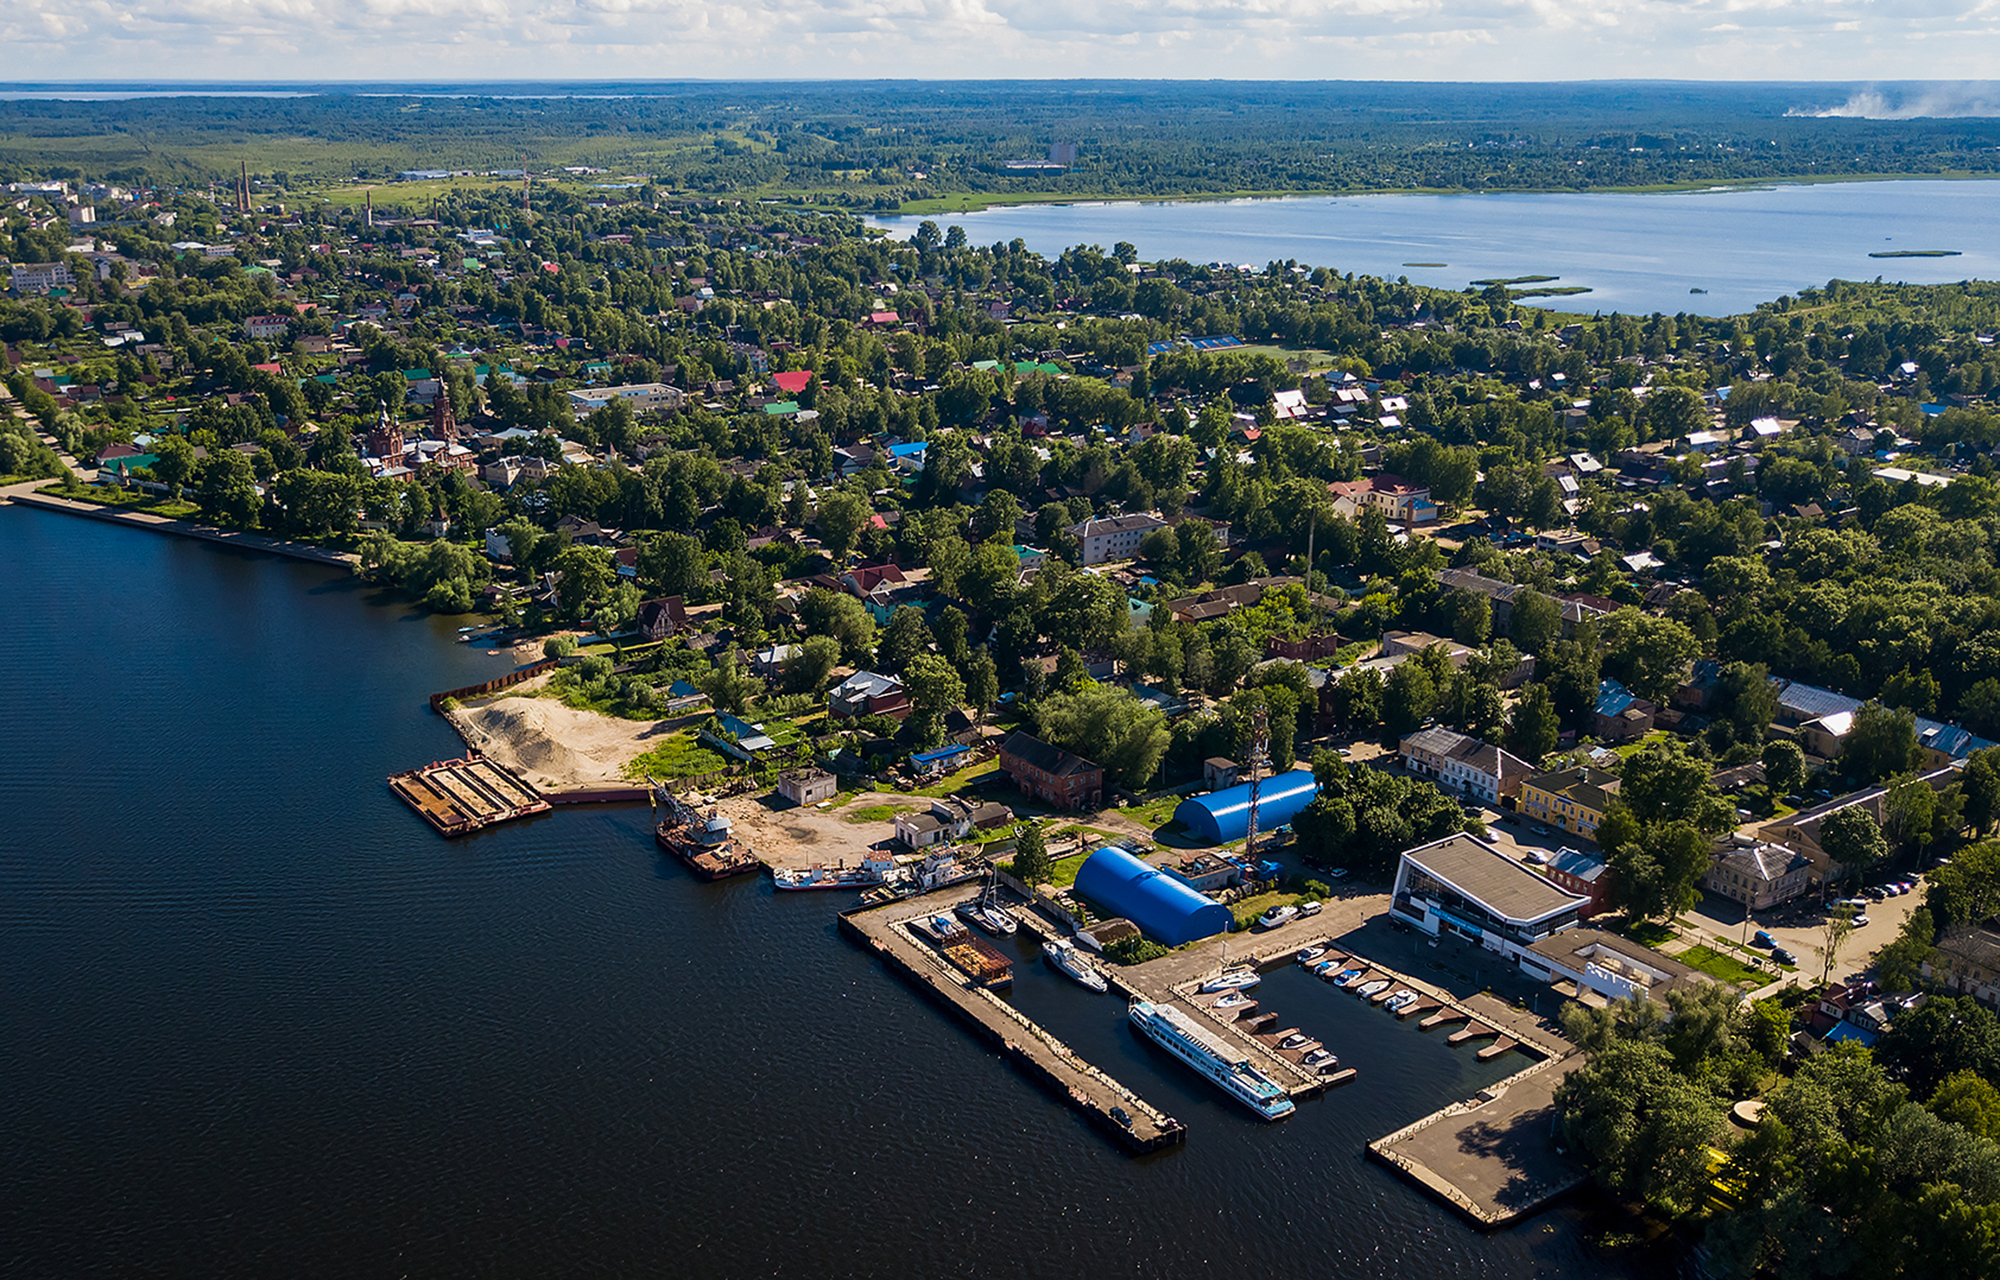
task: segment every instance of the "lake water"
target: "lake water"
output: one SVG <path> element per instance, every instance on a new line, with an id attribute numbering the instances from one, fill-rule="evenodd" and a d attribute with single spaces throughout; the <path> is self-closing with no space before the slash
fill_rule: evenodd
<path id="1" fill-rule="evenodd" d="M 1485 1065 L 1291 970 L 1267 980 L 1268 999 L 1326 1038 L 1362 1076 L 1277 1127 L 1260 1124 L 1127 1028 L 1121 1005 L 1024 962 L 1014 1000 L 1191 1128 L 1186 1147 L 1138 1160 L 1125 1157 L 834 931 L 834 896 L 776 895 L 763 877 L 706 886 L 654 850 L 644 807 L 570 809 L 458 841 L 441 840 L 389 795 L 384 776 L 461 750 L 424 697 L 495 673 L 501 660 L 451 643 L 456 620 L 436 619 L 332 571 L 21 508 L 0 506 L 0 658 L 8 675 L 0 758 L 0 1271 L 26 1276 L 751 1275 L 1320 1275 L 1438 1280 L 1630 1275 L 1588 1247 L 1576 1207 L 1485 1237 L 1360 1154 L 1363 1143 L 1515 1069 L 1518 1057 Z"/>
<path id="2" fill-rule="evenodd" d="M 1264 265 L 1278 259 L 1458 290 L 1474 280 L 1553 274 L 1553 285 L 1586 285 L 1592 292 L 1533 303 L 1567 311 L 1728 315 L 1833 279 L 1931 283 L 2000 278 L 2000 181 L 1897 180 L 1659 193 L 1416 195 L 1022 206 L 931 218 L 943 228 L 958 223 L 977 246 L 1020 239 L 1050 257 L 1074 245 L 1132 242 L 1143 259 Z M 1873 259 L 1871 251 L 1958 250 L 1958 258 Z M 924 219 L 900 216 L 871 222 L 906 239 Z"/>

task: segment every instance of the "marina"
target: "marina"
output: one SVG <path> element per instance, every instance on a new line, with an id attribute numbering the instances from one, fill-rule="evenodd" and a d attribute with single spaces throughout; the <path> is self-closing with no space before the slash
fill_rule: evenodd
<path id="1" fill-rule="evenodd" d="M 655 788 L 655 842 L 681 860 L 695 875 L 707 881 L 719 880 L 756 871 L 762 867 L 751 848 L 734 837 L 732 823 L 711 806 L 705 813 L 695 804 L 663 788 Z"/>

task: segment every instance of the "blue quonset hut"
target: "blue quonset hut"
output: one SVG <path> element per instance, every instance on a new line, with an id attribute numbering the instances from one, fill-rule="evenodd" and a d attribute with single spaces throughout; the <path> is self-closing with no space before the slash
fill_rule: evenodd
<path id="1" fill-rule="evenodd" d="M 1224 844 L 1247 838 L 1250 784 L 1244 784 L 1185 800 L 1175 809 L 1174 818 L 1185 826 L 1194 838 L 1213 844 Z M 1259 832 L 1267 832 L 1288 823 L 1314 799 L 1320 789 L 1310 770 L 1295 770 L 1263 780 L 1260 785 Z"/>
<path id="2" fill-rule="evenodd" d="M 1145 934 L 1170 947 L 1228 931 L 1234 925 L 1231 910 L 1190 887 L 1184 882 L 1120 848 L 1108 846 L 1094 852 L 1078 871 L 1074 890 L 1101 907 L 1134 922 Z"/>

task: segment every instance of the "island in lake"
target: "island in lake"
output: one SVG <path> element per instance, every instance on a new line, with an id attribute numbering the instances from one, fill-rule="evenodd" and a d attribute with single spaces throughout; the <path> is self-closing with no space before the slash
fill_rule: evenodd
<path id="1" fill-rule="evenodd" d="M 1878 259 L 1917 258 L 1938 258 L 1954 256 L 1961 256 L 1961 251 L 1943 250 L 1897 250 L 1872 252 L 1867 256 Z"/>

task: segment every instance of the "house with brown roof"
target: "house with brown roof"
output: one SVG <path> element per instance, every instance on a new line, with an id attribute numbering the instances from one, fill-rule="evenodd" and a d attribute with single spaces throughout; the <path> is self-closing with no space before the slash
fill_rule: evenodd
<path id="1" fill-rule="evenodd" d="M 1537 771 L 1531 763 L 1482 740 L 1435 725 L 1402 738 L 1397 751 L 1406 769 L 1415 775 L 1435 780 L 1441 787 L 1497 804 L 1502 797 L 1518 795 L 1523 780 Z"/>
<path id="2" fill-rule="evenodd" d="M 1805 891 L 1811 882 L 1812 860 L 1795 850 L 1776 844 L 1756 843 L 1724 852 L 1713 860 L 1702 882 L 1705 890 L 1746 905 L 1749 910 L 1761 910 L 1788 900 Z"/>
<path id="3" fill-rule="evenodd" d="M 1058 809 L 1095 809 L 1102 804 L 1105 768 L 1022 732 L 1016 731 L 1001 746 L 998 764 L 1023 794 L 1035 797 Z"/>

